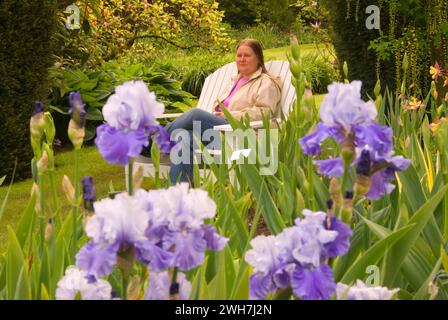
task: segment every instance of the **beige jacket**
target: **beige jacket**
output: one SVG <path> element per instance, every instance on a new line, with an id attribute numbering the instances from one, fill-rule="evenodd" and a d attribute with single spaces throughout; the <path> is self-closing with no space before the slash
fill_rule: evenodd
<path id="1" fill-rule="evenodd" d="M 239 88 L 230 101 L 228 108 L 234 118 L 238 120 L 247 113 L 252 121 L 262 120 L 262 113 L 271 116 L 271 110 L 276 117 L 278 115 L 279 105 L 281 98 L 281 94 L 282 84 L 280 78 L 262 72 L 261 66 L 251 77 L 248 82 Z M 218 97 L 215 108 L 218 104 L 218 101 L 224 100 L 229 94 L 234 84 L 242 76 L 239 74 L 232 78 L 225 91 L 223 91 Z"/>

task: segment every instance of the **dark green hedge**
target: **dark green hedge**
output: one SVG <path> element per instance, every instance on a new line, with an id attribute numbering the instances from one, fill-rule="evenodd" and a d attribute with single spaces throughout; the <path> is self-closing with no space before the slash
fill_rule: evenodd
<path id="1" fill-rule="evenodd" d="M 379 37 L 379 31 L 374 29 L 370 30 L 366 28 L 366 20 L 369 15 L 365 13 L 365 8 L 370 5 L 379 5 L 378 1 L 366 0 L 348 1 L 350 0 L 326 0 L 322 2 L 327 8 L 329 12 L 329 24 L 330 34 L 338 59 L 341 73 L 344 61 L 347 62 L 349 69 L 348 80 L 362 80 L 363 84 L 363 94 L 367 93 L 371 94 L 376 82 L 376 56 L 374 51 L 367 49 L 372 41 Z M 384 86 L 394 87 L 395 68 L 393 62 L 389 63 L 382 63 L 380 67 L 380 73 L 383 88 Z M 383 31 L 388 28 L 389 18 L 385 10 L 381 10 L 380 20 L 381 28 Z"/>
<path id="2" fill-rule="evenodd" d="M 15 160 L 18 161 L 17 170 L 15 179 L 22 179 L 30 176 L 30 162 L 32 158 L 32 152 L 29 140 L 29 120 L 34 107 L 34 100 L 43 100 L 48 95 L 47 70 L 52 64 L 52 39 L 56 26 L 57 19 L 56 14 L 57 0 L 1 0 L 0 5 L 0 140 L 0 177 L 7 174 L 7 180 L 11 178 Z"/>

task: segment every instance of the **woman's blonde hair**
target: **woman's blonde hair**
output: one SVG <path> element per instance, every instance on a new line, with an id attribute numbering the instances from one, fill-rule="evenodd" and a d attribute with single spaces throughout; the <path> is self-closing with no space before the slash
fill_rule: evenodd
<path id="1" fill-rule="evenodd" d="M 250 47 L 254 52 L 258 60 L 258 67 L 261 67 L 263 73 L 268 73 L 266 68 L 264 62 L 263 50 L 261 45 L 258 40 L 252 39 L 242 39 L 238 44 L 236 48 L 237 51 L 239 47 L 243 45 Z"/>

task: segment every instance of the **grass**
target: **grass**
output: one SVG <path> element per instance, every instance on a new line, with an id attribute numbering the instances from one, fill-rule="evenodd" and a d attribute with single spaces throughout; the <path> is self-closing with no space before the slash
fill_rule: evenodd
<path id="1" fill-rule="evenodd" d="M 272 49 L 264 50 L 264 56 L 266 61 L 273 60 L 288 60 L 288 55 L 290 55 L 290 46 L 286 46 L 284 47 L 274 48 Z M 317 46 L 314 44 L 300 44 L 300 52 L 302 57 L 309 54 L 319 54 L 321 51 L 331 62 L 331 56 L 327 53 L 325 44 L 321 44 Z"/>
<path id="2" fill-rule="evenodd" d="M 111 184 L 115 190 L 125 190 L 125 182 L 124 169 L 120 166 L 108 164 L 99 153 L 96 147 L 89 146 L 82 149 L 80 157 L 80 173 L 81 177 L 88 176 L 93 176 L 96 189 L 97 199 L 107 198 Z M 10 225 L 15 229 L 28 202 L 33 180 L 29 179 L 13 184 L 7 201 L 3 217 L 0 223 L 0 253 L 4 252 L 6 248 L 7 226 Z M 67 175 L 72 181 L 74 174 L 74 151 L 67 151 L 56 155 L 55 160 L 55 178 L 58 195 L 59 200 L 62 206 L 62 214 L 68 213 L 69 205 L 62 191 L 61 186 L 63 175 Z M 2 203 L 6 195 L 9 186 L 2 186 L 0 189 L 0 204 Z M 151 180 L 145 179 L 143 187 L 147 188 L 151 188 Z"/>

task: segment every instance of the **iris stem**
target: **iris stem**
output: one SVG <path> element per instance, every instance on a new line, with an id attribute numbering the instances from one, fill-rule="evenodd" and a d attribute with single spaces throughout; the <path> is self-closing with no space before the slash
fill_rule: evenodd
<path id="1" fill-rule="evenodd" d="M 343 196 L 345 195 L 346 187 L 347 182 L 348 178 L 349 169 L 350 165 L 344 165 L 344 172 L 342 181 L 341 186 L 341 191 Z"/>
<path id="2" fill-rule="evenodd" d="M 314 191 L 313 174 L 313 167 L 312 158 L 310 157 L 308 157 L 308 172 L 310 172 L 309 181 L 309 191 L 308 189 L 309 196 L 310 208 L 313 210 L 317 209 L 315 207 Z"/>
<path id="3" fill-rule="evenodd" d="M 123 300 L 127 300 L 127 290 L 129 282 L 129 276 L 126 276 L 123 271 L 122 276 L 122 280 L 123 294 Z"/>
<path id="4" fill-rule="evenodd" d="M 73 259 L 75 258 L 77 249 L 77 225 L 78 207 L 80 192 L 80 182 L 79 184 L 80 176 L 79 160 L 80 158 L 80 150 L 77 148 L 75 148 L 75 175 L 74 179 L 75 189 L 75 203 L 73 207 L 72 208 L 73 230 L 72 241 L 72 255 Z"/>
<path id="5" fill-rule="evenodd" d="M 46 222 L 45 209 L 44 211 L 45 206 L 44 201 L 45 201 L 44 192 L 44 178 L 43 174 L 39 173 L 38 174 L 39 195 L 39 201 L 40 213 L 39 217 L 40 223 L 40 239 L 41 247 L 40 245 L 41 250 L 43 250 L 45 238 L 45 232 Z"/>
<path id="6" fill-rule="evenodd" d="M 55 214 L 60 206 L 59 201 L 57 194 L 54 176 L 54 169 L 49 169 L 48 173 L 49 179 L 49 184 L 51 192 L 52 198 L 53 209 L 52 216 L 55 215 Z"/>
<path id="7" fill-rule="evenodd" d="M 178 267 L 175 267 L 173 271 L 172 282 L 172 283 L 176 283 L 177 281 L 177 279 Z"/>
<path id="8" fill-rule="evenodd" d="M 128 192 L 132 197 L 133 191 L 133 162 L 131 159 L 128 164 Z"/>

